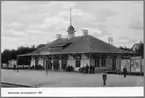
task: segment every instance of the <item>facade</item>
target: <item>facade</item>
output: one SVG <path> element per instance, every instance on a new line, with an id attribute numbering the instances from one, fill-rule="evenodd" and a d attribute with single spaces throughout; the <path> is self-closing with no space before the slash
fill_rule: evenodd
<path id="1" fill-rule="evenodd" d="M 73 26 L 69 26 L 67 32 L 68 30 L 68 38 L 61 38 L 60 34 L 59 37 L 57 34 L 57 39 L 50 43 L 34 51 L 34 52 L 22 55 L 19 55 L 19 57 L 28 56 L 32 57 L 31 58 L 30 68 L 32 66 L 41 66 L 45 68 L 47 67 L 48 69 L 57 70 L 65 70 L 67 66 L 73 66 L 76 72 L 79 68 L 80 68 L 87 65 L 91 66 L 95 66 L 97 70 L 97 68 L 107 68 L 113 70 L 120 70 L 121 68 L 121 56 L 125 54 L 131 54 L 130 52 L 122 50 L 112 45 L 102 41 L 90 35 L 89 35 L 87 30 L 83 30 L 82 33 L 83 33 L 82 36 L 77 36 L 76 38 L 74 32 L 74 28 Z"/>
<path id="2" fill-rule="evenodd" d="M 126 66 L 128 71 L 129 72 L 133 72 L 131 73 L 136 72 L 140 72 L 141 73 L 145 71 L 143 71 L 144 67 L 144 59 L 140 56 L 133 56 L 133 57 L 126 59 L 121 59 L 121 71 L 123 71 L 124 66 Z"/>
<path id="3" fill-rule="evenodd" d="M 72 27 L 71 18 L 70 20 L 70 25 L 67 30 L 68 34 L 68 36 L 67 38 L 63 38 L 62 39 L 61 34 L 57 34 L 57 39 L 34 51 L 34 52 L 22 55 L 17 56 L 20 57 L 27 56 L 31 57 L 31 62 L 30 66 L 42 66 L 42 67 L 54 70 L 65 70 L 67 66 L 73 66 L 76 71 L 80 68 L 87 65 L 90 66 L 95 66 L 96 70 L 98 68 L 107 68 L 113 70 L 120 70 L 121 68 L 121 56 L 125 54 L 132 54 L 131 52 L 125 51 L 120 49 L 116 47 L 111 44 L 104 42 L 97 38 L 88 34 L 88 30 L 82 30 L 82 36 L 75 36 L 75 30 L 73 26 Z"/>

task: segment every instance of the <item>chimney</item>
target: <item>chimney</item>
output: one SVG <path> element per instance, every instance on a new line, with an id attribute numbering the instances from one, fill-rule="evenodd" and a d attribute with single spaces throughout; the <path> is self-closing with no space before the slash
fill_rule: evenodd
<path id="1" fill-rule="evenodd" d="M 113 44 L 113 37 L 108 37 L 108 42 L 109 44 Z"/>
<path id="2" fill-rule="evenodd" d="M 83 32 L 83 36 L 87 36 L 88 34 L 88 30 L 87 29 L 83 29 L 82 32 Z"/>
<path id="3" fill-rule="evenodd" d="M 56 34 L 56 39 L 61 39 L 61 36 L 63 35 L 59 34 Z"/>

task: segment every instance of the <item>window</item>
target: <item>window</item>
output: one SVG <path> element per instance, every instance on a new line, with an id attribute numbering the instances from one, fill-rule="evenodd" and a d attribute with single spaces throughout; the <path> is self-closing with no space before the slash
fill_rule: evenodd
<path id="1" fill-rule="evenodd" d="M 101 66 L 104 67 L 106 66 L 106 59 L 101 59 Z"/>
<path id="2" fill-rule="evenodd" d="M 66 69 L 67 65 L 67 60 L 62 60 L 61 64 L 62 62 L 61 67 L 63 70 Z"/>
<path id="3" fill-rule="evenodd" d="M 96 59 L 95 62 L 95 67 L 99 67 L 99 59 Z"/>
<path id="4" fill-rule="evenodd" d="M 80 60 L 76 60 L 76 67 L 80 67 Z"/>

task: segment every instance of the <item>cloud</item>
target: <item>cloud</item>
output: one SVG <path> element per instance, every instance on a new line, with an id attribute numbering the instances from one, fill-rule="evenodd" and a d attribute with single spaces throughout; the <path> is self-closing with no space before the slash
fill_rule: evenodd
<path id="1" fill-rule="evenodd" d="M 110 9 L 103 9 L 96 11 L 96 14 L 97 18 L 96 16 L 97 21 L 102 22 L 107 21 L 107 19 L 111 17 L 114 17 L 118 14 L 116 12 Z"/>
<path id="2" fill-rule="evenodd" d="M 75 20 L 84 21 L 88 21 L 95 20 L 95 17 L 89 13 L 87 12 L 85 12 L 80 9 L 75 9 L 76 8 L 72 9 L 71 15 L 72 13 L 72 19 Z M 68 18 L 69 20 L 70 16 L 70 11 L 68 10 L 63 10 L 65 11 L 60 11 L 58 14 L 58 16 L 65 18 Z"/>
<path id="3" fill-rule="evenodd" d="M 29 28 L 34 29 L 43 29 L 50 28 L 59 29 L 64 27 L 69 24 L 69 21 L 67 21 L 63 18 L 54 16 L 55 17 L 49 17 L 45 18 L 41 24 L 31 24 L 29 27 Z"/>
<path id="4" fill-rule="evenodd" d="M 69 21 L 65 21 L 65 19 L 54 16 L 55 17 L 47 17 L 44 21 L 44 25 L 42 26 L 47 27 L 49 27 L 56 26 L 56 27 L 60 25 L 67 24 L 68 22 Z"/>
<path id="5" fill-rule="evenodd" d="M 40 34 L 47 33 L 41 30 L 31 29 L 29 29 L 25 31 L 29 34 Z"/>
<path id="6" fill-rule="evenodd" d="M 13 23 L 9 25 L 12 26 L 14 28 L 20 28 L 21 26 L 21 24 L 17 22 L 13 22 Z"/>
<path id="7" fill-rule="evenodd" d="M 49 4 L 48 5 L 49 7 L 61 5 L 62 7 L 62 8 L 66 9 L 67 8 L 74 7 L 76 4 L 76 2 L 72 1 L 66 2 L 68 1 L 52 1 L 54 2 L 51 1 L 47 3 Z"/>
<path id="8" fill-rule="evenodd" d="M 142 21 L 131 21 L 129 27 L 130 29 L 137 30 L 143 30 L 143 23 L 140 22 Z"/>
<path id="9" fill-rule="evenodd" d="M 25 32 L 19 31 L 14 30 L 16 29 L 6 29 L 2 28 L 2 36 L 9 37 L 27 37 L 28 36 Z"/>
<path id="10" fill-rule="evenodd" d="M 104 30 L 99 29 L 97 28 L 98 29 L 90 28 L 85 28 L 83 29 L 87 29 L 89 34 L 95 36 L 96 37 L 100 37 L 109 36 L 110 34 Z"/>
<path id="11" fill-rule="evenodd" d="M 3 27 L 7 28 L 8 29 L 19 29 L 17 30 L 24 28 L 24 27 L 21 23 L 17 22 L 5 23 L 7 22 L 2 22 Z"/>
<path id="12" fill-rule="evenodd" d="M 136 2 L 138 3 L 127 1 L 104 1 L 90 1 L 92 2 L 86 1 L 81 1 L 77 2 L 69 1 L 44 1 L 42 2 L 38 1 L 34 2 L 26 1 L 19 2 L 17 1 L 13 2 L 9 1 L 7 2 L 2 2 L 2 37 L 7 37 L 15 39 L 21 38 L 25 38 L 25 42 L 21 40 L 15 42 L 10 44 L 15 44 L 15 48 L 20 43 L 33 44 L 37 44 L 49 41 L 55 40 L 55 34 L 60 33 L 64 35 L 64 37 L 67 37 L 67 32 L 66 32 L 69 25 L 69 8 L 72 7 L 72 23 L 76 31 L 75 35 L 82 35 L 82 30 L 80 29 L 85 27 L 89 28 L 89 34 L 101 39 L 102 40 L 107 42 L 108 40 L 108 36 L 113 36 L 114 40 L 114 45 L 123 45 L 130 46 L 130 44 L 133 44 L 133 40 L 138 41 L 143 40 L 143 2 Z M 5 43 L 3 43 L 4 47 L 12 46 L 8 48 L 14 47 L 12 45 Z M 129 38 L 119 38 L 123 36 L 127 36 Z"/>
<path id="13" fill-rule="evenodd" d="M 126 46 L 130 48 L 134 45 L 133 44 L 137 42 L 137 40 L 132 39 L 128 37 L 122 36 L 118 38 L 113 38 L 114 40 L 114 44 L 117 46 Z"/>
<path id="14" fill-rule="evenodd" d="M 72 1 L 74 2 L 61 2 L 63 8 L 68 9 L 69 8 L 73 8 L 76 4 L 76 2 Z"/>

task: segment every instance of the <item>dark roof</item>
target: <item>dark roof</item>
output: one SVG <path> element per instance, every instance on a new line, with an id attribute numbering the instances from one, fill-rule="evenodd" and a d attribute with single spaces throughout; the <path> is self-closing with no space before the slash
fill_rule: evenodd
<path id="1" fill-rule="evenodd" d="M 89 52 L 96 53 L 131 53 L 133 52 L 126 51 L 118 48 L 101 40 L 90 35 L 85 35 L 87 36 L 81 36 L 75 37 L 69 40 L 66 38 L 64 38 L 58 39 L 54 41 L 49 44 L 45 45 L 44 47 L 40 48 L 29 54 L 27 55 L 40 55 L 53 54 L 57 54 L 74 53 L 91 53 Z M 23 56 L 22 54 L 21 56 Z"/>
<path id="2" fill-rule="evenodd" d="M 137 46 L 139 48 L 143 43 L 141 41 L 140 43 L 136 43 L 131 47 L 134 48 L 132 47 Z"/>

